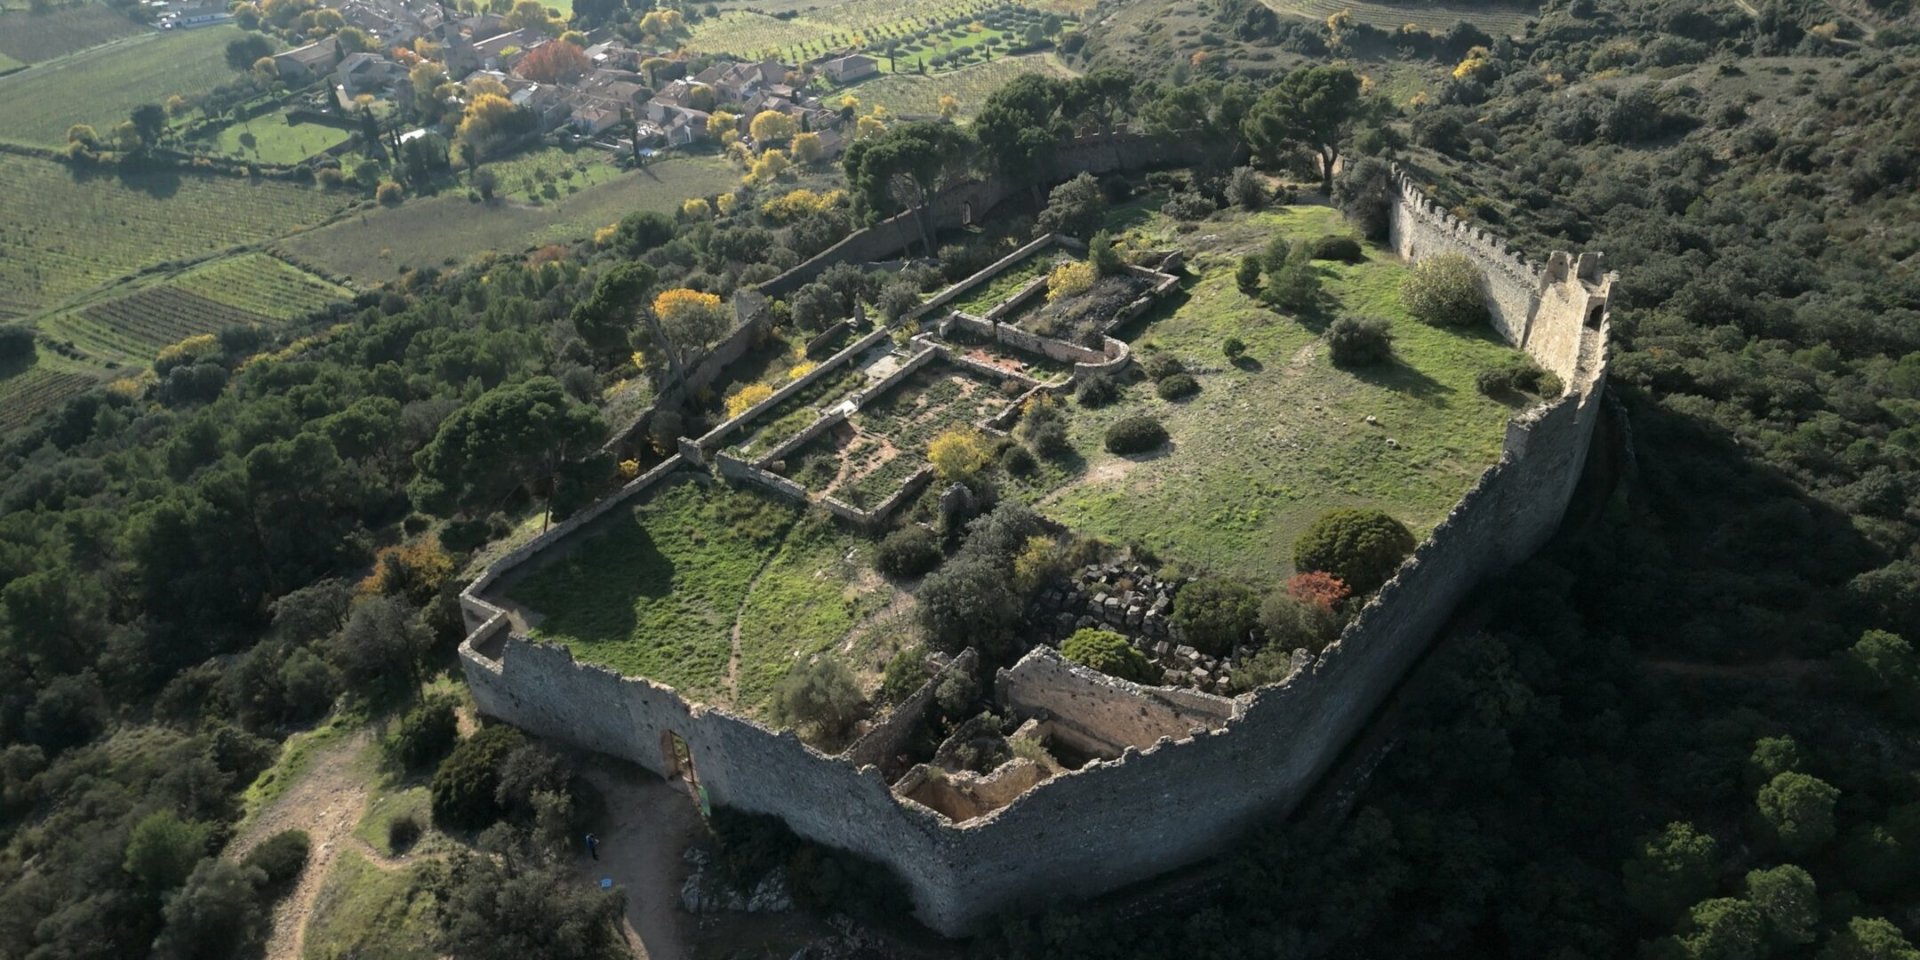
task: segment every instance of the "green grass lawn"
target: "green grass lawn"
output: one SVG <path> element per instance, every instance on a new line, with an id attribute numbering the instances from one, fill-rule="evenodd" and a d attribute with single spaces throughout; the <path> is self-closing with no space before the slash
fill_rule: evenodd
<path id="1" fill-rule="evenodd" d="M 225 44 L 244 35 L 238 27 L 223 25 L 197 29 L 155 32 L 40 65 L 0 81 L 0 138 L 29 144 L 59 146 L 65 142 L 67 128 L 76 123 L 89 123 L 105 136 L 140 104 L 163 103 L 170 95 L 195 96 L 234 79 L 235 75 L 223 60 Z"/>
<path id="2" fill-rule="evenodd" d="M 266 164 L 292 165 L 347 141 L 352 136 L 349 131 L 317 123 L 288 124 L 284 114 L 274 113 L 233 124 L 221 130 L 217 139 L 209 147 L 210 152 Z"/>
<path id="3" fill-rule="evenodd" d="M 238 177 L 171 172 L 125 175 L 110 172 L 84 173 L 49 160 L 0 154 L 0 195 L 8 198 L 0 222 L 0 316 L 30 313 L 84 294 L 113 279 L 165 262 L 205 257 L 235 246 L 260 242 L 324 220 L 345 205 L 346 197 L 295 184 Z"/>
<path id="4" fill-rule="evenodd" d="M 1044 512 L 1080 531 L 1120 542 L 1139 541 L 1171 560 L 1268 582 L 1291 572 L 1291 544 L 1304 527 L 1328 509 L 1351 506 L 1383 508 L 1422 536 L 1439 522 L 1485 469 L 1497 460 L 1510 408 L 1476 392 L 1475 372 L 1518 354 L 1490 331 L 1461 333 L 1411 321 L 1399 304 L 1398 287 L 1407 269 L 1388 251 L 1370 248 L 1368 261 L 1355 266 L 1320 261 L 1325 289 L 1338 303 L 1320 320 L 1279 315 L 1238 292 L 1232 274 L 1239 253 L 1258 249 L 1274 229 L 1298 241 L 1349 229 L 1330 208 L 1302 207 L 1250 216 L 1235 214 L 1200 225 L 1205 244 L 1190 243 L 1192 278 L 1176 303 L 1149 314 L 1142 331 L 1121 329 L 1138 353 L 1157 349 L 1174 353 L 1197 375 L 1202 392 L 1178 403 L 1159 400 L 1148 382 L 1129 385 L 1121 402 L 1095 411 L 1072 406 L 1070 433 L 1085 462 L 1076 466 L 1069 484 L 1042 498 Z M 1332 367 L 1318 336 L 1326 321 L 1341 313 L 1380 317 L 1391 322 L 1396 358 L 1385 366 L 1351 372 Z M 1113 420 L 1140 411 L 1159 417 L 1173 438 L 1169 449 L 1125 459 L 1103 451 L 1102 433 Z M 1249 359 L 1237 367 L 1226 363 L 1221 344 L 1230 335 L 1246 341 Z M 1154 217 L 1142 228 L 1151 243 L 1177 243 L 1164 218 Z"/>
<path id="5" fill-rule="evenodd" d="M 432 960 L 440 954 L 432 948 L 436 930 L 432 914 L 435 900 L 429 891 L 415 888 L 418 867 L 383 870 L 352 849 L 339 851 L 315 903 L 304 936 L 303 960 L 340 960 L 375 956 L 395 960 Z"/>
<path id="6" fill-rule="evenodd" d="M 859 612 L 876 606 L 888 588 L 861 563 L 844 560 L 859 544 L 851 535 L 818 518 L 803 519 L 799 505 L 754 491 L 698 482 L 689 476 L 657 489 L 638 507 L 619 510 L 595 524 L 569 552 L 505 588 L 510 598 L 544 616 L 532 633 L 538 638 L 564 643 L 582 659 L 673 686 L 689 699 L 756 711 L 799 653 L 824 651 L 844 636 Z M 741 661 L 737 697 L 728 681 L 736 620 L 740 630 Z"/>
<path id="7" fill-rule="evenodd" d="M 497 197 L 493 203 L 470 202 L 462 189 L 451 189 L 437 196 L 410 198 L 397 207 L 374 209 L 289 239 L 283 245 L 301 261 L 371 284 L 389 280 L 404 269 L 460 263 L 488 251 L 512 255 L 543 244 L 577 241 L 637 210 L 676 212 L 685 198 L 723 193 L 738 185 L 739 173 L 721 159 L 710 157 L 668 159 L 636 171 L 618 173 L 572 194 L 558 187 L 558 198 L 534 205 L 521 196 Z M 517 190 L 516 184 L 502 177 L 502 190 Z"/>

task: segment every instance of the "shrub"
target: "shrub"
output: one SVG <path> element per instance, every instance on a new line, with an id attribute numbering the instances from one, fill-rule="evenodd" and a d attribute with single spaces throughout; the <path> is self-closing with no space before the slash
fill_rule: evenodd
<path id="1" fill-rule="evenodd" d="M 971 480 L 993 460 L 994 452 L 992 441 L 979 430 L 971 427 L 954 427 L 942 433 L 931 441 L 928 450 L 928 457 L 943 482 L 963 482 Z"/>
<path id="2" fill-rule="evenodd" d="M 296 878 L 305 867 L 310 852 L 310 838 L 304 831 L 288 830 L 273 835 L 252 849 L 244 859 L 242 865 L 260 869 L 265 876 L 267 887 L 282 888 Z"/>
<path id="3" fill-rule="evenodd" d="M 1341 367 L 1367 366 L 1383 362 L 1392 355 L 1392 334 L 1386 322 L 1376 318 L 1340 317 L 1331 324 L 1324 335 L 1334 364 Z"/>
<path id="4" fill-rule="evenodd" d="M 1009 446 L 1001 453 L 1000 464 L 1010 476 L 1028 476 L 1037 469 L 1038 463 L 1034 453 L 1024 446 L 1014 444 Z"/>
<path id="5" fill-rule="evenodd" d="M 730 419 L 739 416 L 757 404 L 769 399 L 775 391 L 773 387 L 764 383 L 753 383 L 745 386 L 727 397 L 725 403 L 726 417 Z"/>
<path id="6" fill-rule="evenodd" d="M 1164 400 L 1172 401 L 1186 398 L 1198 392 L 1200 388 L 1195 378 L 1183 372 L 1169 376 L 1158 383 L 1156 390 L 1158 396 Z"/>
<path id="7" fill-rule="evenodd" d="M 1337 509 L 1322 515 L 1297 539 L 1294 548 L 1294 565 L 1297 570 L 1326 572 L 1340 579 L 1356 593 L 1369 593 L 1384 583 L 1414 549 L 1415 543 L 1411 532 L 1400 522 L 1383 512 L 1369 509 Z"/>
<path id="8" fill-rule="evenodd" d="M 1141 369 L 1152 379 L 1158 381 L 1172 375 L 1185 372 L 1184 364 L 1175 356 L 1167 352 L 1156 351 L 1145 353 L 1140 359 Z"/>
<path id="9" fill-rule="evenodd" d="M 1093 264 L 1085 262 L 1074 262 L 1057 265 L 1049 274 L 1047 282 L 1047 301 L 1053 303 L 1086 293 L 1098 278 Z"/>
<path id="10" fill-rule="evenodd" d="M 1249 254 L 1242 257 L 1237 266 L 1235 275 L 1236 285 L 1241 292 L 1250 296 L 1257 294 L 1260 289 L 1262 273 L 1261 259 L 1257 255 Z"/>
<path id="11" fill-rule="evenodd" d="M 1336 235 L 1323 235 L 1312 242 L 1309 248 L 1310 259 L 1338 261 L 1348 263 L 1357 263 L 1364 260 L 1364 253 L 1359 243 L 1351 237 Z"/>
<path id="12" fill-rule="evenodd" d="M 1109 427 L 1105 435 L 1105 446 L 1108 451 L 1117 454 L 1141 453 L 1158 448 L 1168 441 L 1168 435 L 1163 426 L 1154 418 L 1143 415 L 1135 415 L 1121 419 Z"/>
<path id="13" fill-rule="evenodd" d="M 1238 581 L 1214 578 L 1204 578 L 1187 584 L 1176 595 L 1171 619 L 1188 644 L 1211 656 L 1222 656 L 1231 652 L 1235 645 L 1245 639 L 1258 622 L 1261 601 L 1251 588 Z"/>
<path id="14" fill-rule="evenodd" d="M 1061 652 L 1067 659 L 1118 678 L 1139 683 L 1152 683 L 1158 680 L 1158 671 L 1142 652 L 1134 647 L 1121 635 L 1107 630 L 1084 628 L 1078 630 L 1062 643 Z"/>
<path id="15" fill-rule="evenodd" d="M 1268 191 L 1256 171 L 1249 167 L 1237 167 L 1229 175 L 1225 192 L 1226 197 L 1229 202 L 1246 210 L 1251 211 L 1262 209 L 1268 201 Z"/>
<path id="16" fill-rule="evenodd" d="M 1088 173 L 1082 173 L 1056 187 L 1050 193 L 1047 205 L 1036 220 L 1035 228 L 1041 232 L 1055 232 L 1082 239 L 1091 236 L 1098 227 L 1106 206 L 1106 199 L 1095 178 Z"/>
<path id="17" fill-rule="evenodd" d="M 524 737 L 516 730 L 503 726 L 491 726 L 460 742 L 435 773 L 430 785 L 433 816 L 435 820 L 451 828 L 477 830 L 487 826 L 499 818 L 502 812 L 496 799 L 499 782 L 499 767 L 512 752 L 524 743 Z"/>
<path id="18" fill-rule="evenodd" d="M 453 698 L 444 696 L 437 696 L 417 705 L 404 716 L 383 744 L 388 756 L 408 771 L 424 768 L 445 755 L 458 740 L 458 732 Z"/>
<path id="19" fill-rule="evenodd" d="M 379 203 L 390 206 L 397 205 L 404 200 L 404 188 L 398 183 L 391 181 L 380 183 L 376 191 L 376 198 Z"/>
<path id="20" fill-rule="evenodd" d="M 1514 357 L 1493 368 L 1480 371 L 1475 378 L 1476 387 L 1480 393 L 1491 398 L 1500 399 L 1525 394 L 1547 397 L 1557 396 L 1563 391 L 1563 385 L 1557 376 L 1542 369 L 1528 357 Z"/>
<path id="21" fill-rule="evenodd" d="M 890 705 L 900 704 L 920 688 L 931 676 L 926 664 L 926 652 L 923 647 L 916 646 L 896 653 L 887 663 L 877 695 L 880 702 Z"/>
<path id="22" fill-rule="evenodd" d="M 1046 420 L 1026 427 L 1021 434 L 1025 442 L 1037 456 L 1050 459 L 1059 459 L 1071 453 L 1073 449 L 1065 424 L 1058 420 Z"/>
<path id="23" fill-rule="evenodd" d="M 917 525 L 911 525 L 891 533 L 881 541 L 875 552 L 875 566 L 885 575 L 897 578 L 911 578 L 925 574 L 939 564 L 942 555 L 938 536 L 933 531 Z"/>
<path id="24" fill-rule="evenodd" d="M 1464 254 L 1444 253 L 1417 263 L 1401 285 L 1401 300 L 1415 318 L 1430 324 L 1461 327 L 1486 322 L 1488 314 L 1480 290 L 1480 271 Z"/>
<path id="25" fill-rule="evenodd" d="M 1081 379 L 1075 391 L 1075 399 L 1082 407 L 1095 408 L 1104 406 L 1118 399 L 1121 391 L 1118 383 L 1105 374 L 1092 374 Z"/>
<path id="26" fill-rule="evenodd" d="M 1237 362 L 1245 353 L 1247 348 L 1245 342 L 1237 337 L 1230 336 L 1224 340 L 1222 345 L 1223 353 L 1229 361 Z"/>
<path id="27" fill-rule="evenodd" d="M 1345 582 L 1330 574 L 1320 571 L 1310 571 L 1296 574 L 1287 581 L 1285 588 L 1288 595 L 1301 602 L 1315 605 L 1331 611 L 1351 595 L 1351 590 Z"/>
<path id="28" fill-rule="evenodd" d="M 387 823 L 387 844 L 391 854 L 397 855 L 411 848 L 419 839 L 423 832 L 423 826 L 414 814 L 406 813 L 395 817 Z"/>
<path id="29" fill-rule="evenodd" d="M 1312 602 L 1304 602 L 1283 589 L 1268 596 L 1261 604 L 1258 614 L 1258 622 L 1269 644 L 1282 649 L 1305 648 L 1317 654 L 1338 635 L 1341 623 L 1331 609 Z"/>
<path id="30" fill-rule="evenodd" d="M 1183 191 L 1172 194 L 1162 207 L 1162 213 L 1176 220 L 1191 221 L 1203 219 L 1212 214 L 1216 208 L 1214 202 L 1199 192 L 1193 191 Z"/>
<path id="31" fill-rule="evenodd" d="M 1124 271 L 1125 264 L 1112 242 L 1110 235 L 1104 230 L 1095 234 L 1088 244 L 1088 263 L 1093 267 L 1096 277 L 1105 277 L 1117 275 Z"/>
<path id="32" fill-rule="evenodd" d="M 146 890 L 159 895 L 184 883 L 198 862 L 205 856 L 211 831 L 205 823 L 182 819 L 170 811 L 159 811 L 145 817 L 132 828 L 125 847 L 123 869 L 137 879 Z"/>
<path id="33" fill-rule="evenodd" d="M 852 672 L 842 661 L 832 657 L 821 657 L 810 663 L 798 666 L 775 687 L 769 716 L 777 723 L 798 729 L 804 728 L 822 741 L 839 743 L 865 713 L 864 701 Z"/>
<path id="34" fill-rule="evenodd" d="M 1290 260 L 1285 264 L 1268 275 L 1261 294 L 1262 300 L 1275 307 L 1296 312 L 1309 311 L 1317 305 L 1321 294 L 1320 278 L 1308 262 Z"/>

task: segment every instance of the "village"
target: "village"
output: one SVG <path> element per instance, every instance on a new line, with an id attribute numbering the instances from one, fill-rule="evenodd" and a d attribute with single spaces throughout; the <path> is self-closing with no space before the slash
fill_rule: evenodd
<path id="1" fill-rule="evenodd" d="M 276 75 L 286 86 L 326 83 L 326 93 L 313 106 L 346 114 L 387 102 L 403 117 L 435 113 L 458 119 L 467 91 L 453 92 L 439 110 L 422 110 L 418 66 L 437 63 L 446 81 L 469 87 L 487 79 L 499 84 L 512 104 L 528 112 L 537 133 L 559 142 L 590 145 L 642 158 L 661 150 L 729 140 L 727 121 L 751 145 L 751 121 L 768 112 L 787 118 L 780 128 L 818 134 L 819 160 L 836 157 L 844 145 L 842 111 L 823 103 L 819 93 L 879 74 L 879 60 L 857 52 L 796 65 L 772 59 L 741 63 L 723 56 L 673 60 L 638 48 L 608 32 L 582 48 L 537 26 L 513 26 L 513 18 L 489 12 L 450 19 L 437 4 L 394 0 L 353 0 L 337 8 L 347 24 L 376 39 L 380 51 L 349 52 L 337 34 L 272 55 Z"/>

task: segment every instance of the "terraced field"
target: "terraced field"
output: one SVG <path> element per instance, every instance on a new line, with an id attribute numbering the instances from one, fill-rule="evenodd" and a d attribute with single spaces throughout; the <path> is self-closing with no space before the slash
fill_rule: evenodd
<path id="1" fill-rule="evenodd" d="M 21 63 L 40 63 L 118 39 L 151 31 L 104 5 L 88 5 L 38 14 L 12 10 L 0 15 L 0 61 L 10 58 Z"/>
<path id="2" fill-rule="evenodd" d="M 959 119 L 969 119 L 992 92 L 1019 75 L 1036 73 L 1068 78 L 1075 74 L 1052 53 L 997 58 L 933 76 L 902 72 L 875 78 L 860 85 L 854 91 L 864 104 L 882 105 L 895 114 L 911 116 L 937 114 L 941 95 L 953 95 L 960 103 Z"/>
<path id="3" fill-rule="evenodd" d="M 1435 4 L 1411 4 L 1405 5 L 1337 0 L 1262 0 L 1278 13 L 1300 17 L 1322 23 L 1330 16 L 1343 10 L 1350 12 L 1355 19 L 1382 29 L 1391 30 L 1410 22 L 1428 31 L 1443 31 L 1462 20 L 1475 24 L 1496 37 L 1503 34 L 1517 36 L 1523 32 L 1524 22 L 1533 14 L 1526 10 L 1477 7 L 1454 8 Z"/>
<path id="4" fill-rule="evenodd" d="M 732 10 L 697 24 L 685 46 L 694 51 L 731 53 L 744 56 L 770 55 L 798 61 L 845 49 L 863 49 L 881 59 L 886 70 L 884 51 L 889 42 L 917 43 L 918 50 L 902 50 L 900 68 L 905 71 L 915 56 L 932 56 L 982 44 L 1001 32 L 988 28 L 970 32 L 966 24 L 985 18 L 994 11 L 1025 8 L 1028 4 L 996 0 L 954 0 L 941 4 L 907 8 L 887 0 L 849 0 L 790 12 L 795 15 L 783 19 L 758 10 Z"/>
<path id="5" fill-rule="evenodd" d="M 322 221 L 344 206 L 346 198 L 290 183 L 191 174 L 81 175 L 53 161 L 0 154 L 0 196 L 6 197 L 7 217 L 0 225 L 0 317 L 20 315 L 59 305 L 114 279 L 161 263 L 205 257 L 235 246 L 261 242 Z"/>
<path id="6" fill-rule="evenodd" d="M 702 157 L 670 160 L 654 164 L 537 205 L 503 198 L 489 204 L 470 202 L 459 193 L 407 200 L 402 206 L 368 212 L 289 239 L 282 245 L 300 261 L 371 284 L 389 280 L 405 269 L 459 263 L 486 252 L 517 253 L 542 244 L 576 241 L 634 211 L 674 212 L 688 196 L 710 196 L 736 187 L 740 174 L 720 158 Z"/>
<path id="7" fill-rule="evenodd" d="M 235 26 L 217 26 L 151 33 L 47 63 L 0 80 L 0 139 L 35 145 L 61 145 L 71 124 L 87 123 L 104 132 L 128 117 L 137 105 L 162 102 L 170 95 L 194 96 L 235 78 L 224 60 L 224 46 L 244 33 Z"/>
<path id="8" fill-rule="evenodd" d="M 0 380 L 0 435 L 25 426 L 41 413 L 98 384 L 101 378 L 82 369 L 55 366 L 52 361 L 43 361 L 21 372 Z"/>
<path id="9" fill-rule="evenodd" d="M 223 259 L 137 291 L 46 318 L 41 327 L 97 357 L 131 363 L 145 363 L 165 347 L 193 335 L 215 333 L 230 327 L 270 325 L 292 320 L 349 297 L 350 292 L 261 253 Z"/>

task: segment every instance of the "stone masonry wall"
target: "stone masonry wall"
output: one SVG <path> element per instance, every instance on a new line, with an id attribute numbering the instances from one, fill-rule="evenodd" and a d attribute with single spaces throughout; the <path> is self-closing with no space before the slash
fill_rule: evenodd
<path id="1" fill-rule="evenodd" d="M 498 563 L 460 598 L 472 633 L 459 652 L 479 710 L 539 734 L 622 757 L 665 775 L 671 766 L 661 744 L 668 731 L 683 737 L 712 802 L 781 817 L 797 834 L 889 865 L 910 893 L 919 919 L 942 933 L 964 933 L 997 912 L 1058 901 L 1064 890 L 1089 896 L 1221 853 L 1246 829 L 1288 815 L 1424 650 L 1465 593 L 1536 551 L 1556 530 L 1581 469 L 1602 399 L 1606 368 L 1604 297 L 1611 282 L 1592 257 L 1557 258 L 1541 269 L 1507 253 L 1498 242 L 1439 213 L 1405 181 L 1392 232 L 1396 247 L 1415 259 L 1448 249 L 1462 250 L 1481 264 L 1496 328 L 1563 378 L 1567 392 L 1514 418 L 1502 454 L 1332 646 L 1286 680 L 1237 699 L 1239 716 L 1204 734 L 1157 743 L 1050 778 L 999 809 L 959 824 L 910 799 L 894 797 L 879 769 L 820 754 L 787 734 L 687 701 L 668 687 L 574 662 L 566 650 L 508 636 L 508 618 L 479 593 L 504 567 Z"/>
<path id="2" fill-rule="evenodd" d="M 1012 709 L 1016 716 L 1030 717 L 1042 711 L 1049 715 L 1056 735 L 1066 736 L 1077 750 L 1115 757 L 1129 746 L 1144 750 L 1163 738 L 1186 739 L 1197 729 L 1214 729 L 1236 714 L 1236 702 L 1228 698 L 1169 688 L 1146 687 L 1120 680 L 1067 661 L 1052 647 L 1039 646 L 1012 668 L 1001 668 L 996 677 L 995 694 L 1001 704 Z"/>

